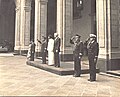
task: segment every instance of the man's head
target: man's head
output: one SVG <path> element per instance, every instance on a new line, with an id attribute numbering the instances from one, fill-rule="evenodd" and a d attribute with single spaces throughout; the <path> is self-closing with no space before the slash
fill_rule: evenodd
<path id="1" fill-rule="evenodd" d="M 48 39 L 52 38 L 52 35 L 50 35 L 49 34 Z"/>
<path id="2" fill-rule="evenodd" d="M 91 40 L 96 40 L 96 35 L 94 34 L 90 34 L 90 36 L 89 36 Z"/>
<path id="3" fill-rule="evenodd" d="M 31 42 L 34 42 L 34 39 L 31 39 Z"/>
<path id="4" fill-rule="evenodd" d="M 75 36 L 76 41 L 80 41 L 80 38 L 81 36 L 77 34 Z"/>
<path id="5" fill-rule="evenodd" d="M 31 44 L 34 42 L 31 40 L 30 43 Z"/>
<path id="6" fill-rule="evenodd" d="M 58 37 L 58 33 L 54 33 L 54 38 Z"/>
<path id="7" fill-rule="evenodd" d="M 46 37 L 44 36 L 41 37 L 43 38 L 41 39 L 46 40 Z"/>

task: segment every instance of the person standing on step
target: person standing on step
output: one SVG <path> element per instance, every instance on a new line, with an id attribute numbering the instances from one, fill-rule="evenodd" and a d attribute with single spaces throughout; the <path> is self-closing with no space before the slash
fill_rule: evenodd
<path id="1" fill-rule="evenodd" d="M 55 67 L 60 67 L 60 59 L 59 55 L 60 49 L 60 42 L 61 44 L 60 40 L 61 42 L 60 38 L 59 38 L 57 33 L 54 33 L 54 51 L 53 49 L 54 53 L 54 57 L 55 65 L 54 63 Z"/>
<path id="2" fill-rule="evenodd" d="M 42 41 L 41 41 L 37 39 L 37 40 L 41 45 L 41 52 L 42 60 L 42 64 L 46 64 L 46 60 L 47 48 L 47 44 L 46 37 L 42 36 Z"/>
<path id="3" fill-rule="evenodd" d="M 54 57 L 54 51 L 53 53 L 54 45 L 54 40 L 52 36 L 50 34 L 48 37 L 48 44 L 47 48 L 48 54 L 48 65 L 50 66 L 54 65 L 54 60 L 55 62 Z"/>

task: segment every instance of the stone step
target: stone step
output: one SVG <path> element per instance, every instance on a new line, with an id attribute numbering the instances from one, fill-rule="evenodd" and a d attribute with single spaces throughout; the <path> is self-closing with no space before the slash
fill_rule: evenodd
<path id="1" fill-rule="evenodd" d="M 114 70 L 112 71 L 107 71 L 107 74 L 115 75 L 116 76 L 120 76 L 120 70 Z"/>
<path id="2" fill-rule="evenodd" d="M 13 57 L 15 55 L 12 53 L 0 53 L 0 57 Z"/>
<path id="3" fill-rule="evenodd" d="M 40 62 L 36 61 L 27 61 L 27 63 L 26 61 L 27 65 L 33 66 L 46 71 L 59 75 L 73 75 L 74 72 L 73 67 L 71 64 L 71 63 L 62 62 L 61 65 L 61 67 L 59 68 L 53 66 L 49 66 L 46 64 L 41 64 Z M 84 74 L 88 74 L 89 72 L 88 66 L 84 65 L 86 66 L 82 66 L 82 72 L 80 73 Z M 96 69 L 97 73 L 99 73 L 99 69 Z"/>

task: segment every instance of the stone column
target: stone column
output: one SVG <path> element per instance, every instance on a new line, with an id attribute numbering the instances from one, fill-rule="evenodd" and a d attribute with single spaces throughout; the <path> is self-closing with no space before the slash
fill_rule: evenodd
<path id="1" fill-rule="evenodd" d="M 110 0 L 96 0 L 96 13 L 97 17 L 96 15 L 97 23 L 97 36 L 99 44 L 99 53 L 98 68 L 102 71 L 107 71 L 109 66 L 111 63 L 110 64 L 111 54 L 111 23 L 110 18 L 111 20 L 110 9 Z"/>
<path id="2" fill-rule="evenodd" d="M 20 18 L 21 14 L 20 16 L 21 9 L 19 8 L 21 8 L 20 3 L 19 1 L 21 0 L 17 0 L 16 3 L 16 16 L 15 20 L 16 18 L 15 23 L 15 46 L 14 50 L 17 51 L 21 50 L 20 49 Z"/>
<path id="3" fill-rule="evenodd" d="M 35 38 L 36 48 L 36 52 L 40 52 L 40 45 L 37 41 L 38 38 L 40 41 L 42 36 L 46 36 L 47 28 L 47 4 L 48 0 L 35 0 Z"/>
<path id="4" fill-rule="evenodd" d="M 20 32 L 21 30 L 20 37 L 20 42 L 21 48 L 20 49 L 21 51 L 25 51 L 29 49 L 28 48 L 30 40 L 30 21 L 31 17 L 30 19 L 31 15 L 31 0 L 21 0 L 21 24 L 20 28 L 21 26 Z"/>
<path id="5" fill-rule="evenodd" d="M 59 35 L 61 39 L 61 58 L 64 62 L 66 60 L 70 60 L 72 59 L 71 55 L 72 57 L 72 50 L 71 46 L 69 42 L 69 40 L 71 36 L 71 35 L 73 28 L 72 30 L 73 25 L 72 27 L 73 21 L 73 0 L 57 0 L 57 32 Z"/>

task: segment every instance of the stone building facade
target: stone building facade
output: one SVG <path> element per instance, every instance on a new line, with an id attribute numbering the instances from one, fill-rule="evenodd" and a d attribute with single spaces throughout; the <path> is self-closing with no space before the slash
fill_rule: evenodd
<path id="1" fill-rule="evenodd" d="M 1 33 L 0 40 L 8 39 L 9 41 L 13 42 L 14 46 L 14 51 L 16 51 L 20 53 L 24 53 L 27 51 L 30 40 L 34 39 L 34 41 L 36 44 L 36 53 L 41 51 L 40 50 L 40 45 L 37 41 L 37 39 L 41 40 L 41 36 L 48 36 L 48 34 L 52 34 L 56 32 L 58 33 L 61 39 L 61 60 L 65 61 L 67 60 L 71 60 L 72 56 L 72 47 L 70 43 L 68 42 L 72 35 L 79 34 L 82 36 L 81 38 L 83 42 L 88 37 L 90 33 L 95 33 L 97 36 L 97 40 L 99 43 L 100 50 L 99 53 L 98 67 L 102 71 L 106 71 L 110 70 L 119 69 L 120 70 L 120 38 L 120 0 L 82 0 L 83 7 L 80 11 L 80 17 L 76 18 L 74 14 L 74 12 L 76 12 L 75 6 L 76 2 L 74 1 L 80 1 L 78 0 L 0 0 L 0 7 L 4 9 L 5 10 L 0 10 L 0 29 L 2 29 L 0 32 Z M 4 20 L 5 17 L 9 17 L 8 20 Z M 10 5 L 6 7 L 5 5 Z"/>

